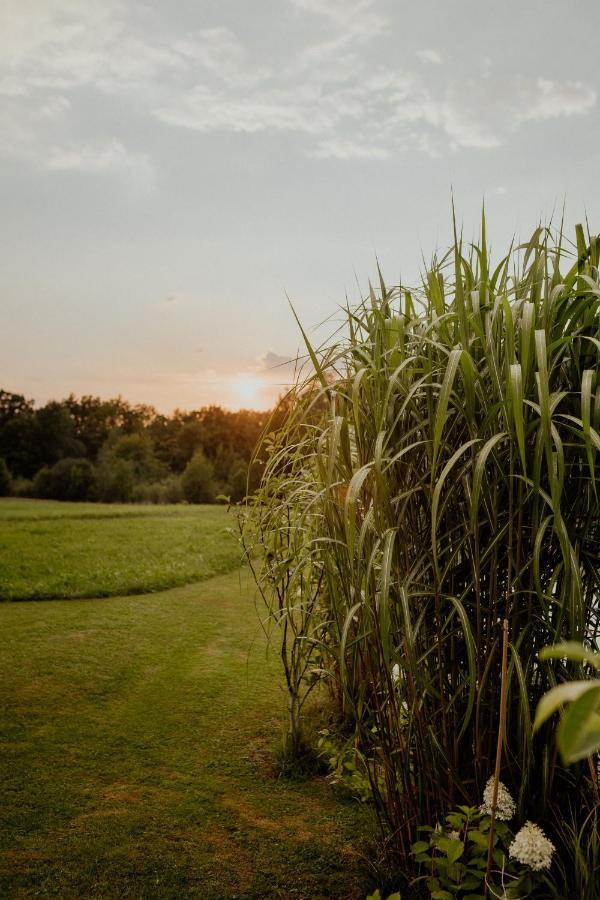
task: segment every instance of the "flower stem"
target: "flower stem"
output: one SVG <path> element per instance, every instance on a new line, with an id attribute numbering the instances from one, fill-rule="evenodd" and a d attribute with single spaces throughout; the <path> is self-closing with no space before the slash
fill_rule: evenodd
<path id="1" fill-rule="evenodd" d="M 502 662 L 501 673 L 501 689 L 499 721 L 493 789 L 491 812 L 491 820 L 488 844 L 488 849 L 484 891 L 484 898 L 487 900 L 489 893 L 489 883 L 491 872 L 496 820 L 496 809 L 502 757 L 502 750 L 504 739 L 506 711 L 506 688 L 508 645 L 508 620 L 504 618 L 503 626 Z"/>

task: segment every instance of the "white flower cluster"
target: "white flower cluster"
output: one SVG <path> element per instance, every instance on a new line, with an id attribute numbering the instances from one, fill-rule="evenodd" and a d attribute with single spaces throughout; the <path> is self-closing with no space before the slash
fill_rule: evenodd
<path id="1" fill-rule="evenodd" d="M 398 663 L 395 663 L 392 668 L 391 673 L 392 682 L 395 687 L 400 683 L 400 668 Z"/>
<path id="2" fill-rule="evenodd" d="M 553 844 L 545 835 L 541 828 L 529 820 L 518 832 L 509 848 L 509 856 L 528 866 L 533 870 L 538 871 L 550 868 L 555 848 Z"/>
<path id="3" fill-rule="evenodd" d="M 508 821 L 514 816 L 516 805 L 510 793 L 503 783 L 499 781 L 498 786 L 496 809 L 496 819 Z M 484 814 L 492 816 L 492 806 L 494 786 L 494 777 L 490 777 L 485 787 L 483 795 L 483 802 L 479 810 Z"/>
<path id="4" fill-rule="evenodd" d="M 460 833 L 456 830 L 451 830 L 448 835 L 449 840 L 455 840 L 457 841 L 461 839 L 461 837 Z"/>

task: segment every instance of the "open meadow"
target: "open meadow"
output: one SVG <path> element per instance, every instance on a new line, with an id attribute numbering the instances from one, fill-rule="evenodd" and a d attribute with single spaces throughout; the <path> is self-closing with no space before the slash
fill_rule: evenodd
<path id="1" fill-rule="evenodd" d="M 223 506 L 165 506 L 60 502 L 3 498 L 0 502 L 0 600 L 52 599 L 102 597 L 120 594 L 137 594 L 179 586 L 229 571 L 239 566 L 241 553 L 228 531 L 234 524 Z"/>
<path id="2" fill-rule="evenodd" d="M 10 897 L 241 897 L 364 897 L 370 884 L 365 857 L 371 837 L 371 819 L 364 807 L 338 797 L 323 777 L 293 781 L 278 777 L 273 763 L 281 743 L 285 702 L 277 652 L 267 657 L 247 571 L 239 568 L 239 548 L 227 529 L 235 523 L 223 508 L 151 508 L 8 501 L 2 503 L 0 582 L 3 597 L 49 597 L 63 591 L 63 599 L 0 604 L 2 651 L 0 663 L 0 895 Z M 87 600 L 80 597 L 116 593 L 121 595 Z M 167 586 L 169 579 L 179 587 L 143 595 Z"/>

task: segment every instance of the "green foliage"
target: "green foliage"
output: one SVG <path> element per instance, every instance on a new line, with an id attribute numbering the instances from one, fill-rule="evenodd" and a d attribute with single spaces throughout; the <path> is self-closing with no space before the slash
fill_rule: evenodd
<path id="1" fill-rule="evenodd" d="M 417 881 L 425 879 L 432 900 L 451 900 L 456 897 L 465 900 L 483 900 L 491 820 L 489 816 L 483 814 L 475 807 L 462 806 L 445 817 L 444 826 L 419 828 L 425 837 L 411 846 L 411 852 L 421 869 L 427 871 L 427 875 L 420 876 Z M 543 879 L 511 860 L 508 854 L 509 846 L 515 836 L 503 821 L 497 821 L 495 826 L 492 877 L 489 887 L 490 897 L 509 898 L 535 897 L 536 881 L 539 885 Z"/>
<path id="2" fill-rule="evenodd" d="M 600 805 L 595 798 L 591 797 L 586 805 L 587 815 L 582 817 L 580 809 L 575 810 L 570 806 L 556 811 L 556 831 L 563 860 L 559 862 L 559 871 L 558 875 L 559 887 L 558 893 L 560 898 L 585 898 L 585 900 L 600 900 Z"/>
<path id="3" fill-rule="evenodd" d="M 561 707 L 567 707 L 563 713 L 557 731 L 557 744 L 565 765 L 570 765 L 600 751 L 600 678 L 589 679 L 583 680 L 575 680 L 564 682 L 548 691 L 541 699 L 538 705 L 534 722 L 534 732 Z M 564 642 L 543 649 L 540 653 L 540 659 L 565 659 L 577 663 L 586 663 L 600 671 L 600 653 L 592 651 L 575 642 Z"/>
<path id="4" fill-rule="evenodd" d="M 9 496 L 12 490 L 12 477 L 9 469 L 4 459 L 0 456 L 0 497 Z"/>
<path id="5" fill-rule="evenodd" d="M 353 739 L 343 740 L 329 729 L 322 729 L 317 744 L 317 748 L 322 758 L 326 761 L 330 771 L 329 779 L 331 783 L 352 797 L 364 803 L 369 802 L 371 798 L 371 787 L 363 764 L 356 751 Z"/>
<path id="6" fill-rule="evenodd" d="M 94 500 L 96 495 L 96 479 L 94 468 L 89 460 L 82 458 L 65 458 L 56 463 L 53 467 L 40 469 L 33 482 L 33 492 L 35 496 L 44 499 L 49 499 L 69 501 L 87 501 Z"/>
<path id="7" fill-rule="evenodd" d="M 132 463 L 124 459 L 105 460 L 98 465 L 96 469 L 97 493 L 98 501 L 106 503 L 126 503 L 132 501 L 135 484 L 135 471 Z"/>
<path id="8" fill-rule="evenodd" d="M 482 221 L 481 241 L 467 249 L 458 236 L 447 254 L 435 258 L 418 288 L 388 288 L 382 280 L 358 308 L 347 310 L 345 331 L 317 352 L 304 335 L 312 368 L 298 385 L 282 428 L 268 439 L 259 453 L 268 459 L 261 489 L 248 508 L 245 542 L 280 645 L 290 698 L 290 729 L 301 727 L 298 710 L 318 671 L 338 705 L 340 718 L 354 728 L 357 748 L 366 764 L 380 820 L 388 833 L 390 850 L 407 860 L 417 822 L 427 822 L 488 781 L 495 753 L 500 695 L 501 619 L 508 619 L 510 636 L 504 781 L 515 791 L 521 813 L 535 810 L 536 818 L 565 799 L 590 792 L 589 771 L 583 766 L 567 772 L 547 745 L 547 730 L 532 738 L 532 708 L 555 682 L 552 670 L 538 662 L 538 651 L 550 641 L 573 640 L 594 643 L 600 631 L 598 595 L 600 400 L 600 241 L 577 228 L 575 251 L 562 236 L 540 227 L 528 242 L 492 264 Z"/>
<path id="9" fill-rule="evenodd" d="M 228 486 L 230 499 L 234 503 L 242 501 L 245 497 L 248 491 L 248 464 L 242 460 L 238 460 L 232 467 L 229 476 Z"/>
<path id="10" fill-rule="evenodd" d="M 89 396 L 78 398 L 72 395 L 60 403 L 52 402 L 38 409 L 21 395 L 0 390 L 0 454 L 16 479 L 32 480 L 41 469 L 50 469 L 63 458 L 85 458 L 99 468 L 100 498 L 120 502 L 140 496 L 143 502 L 162 502 L 165 495 L 171 503 L 179 493 L 174 478 L 181 474 L 196 452 L 202 452 L 214 467 L 215 491 L 239 501 L 245 496 L 248 464 L 257 441 L 267 422 L 267 414 L 251 411 L 230 412 L 214 406 L 188 412 L 177 410 L 169 417 L 160 414 L 150 406 L 129 404 L 121 398 L 106 400 Z M 250 472 L 251 491 L 256 487 L 260 466 L 254 465 Z M 40 491 L 46 490 L 46 472 L 37 480 Z M 111 478 L 109 470 L 115 466 L 118 472 Z M 146 492 L 144 485 L 153 485 Z M 168 484 L 164 489 L 157 485 Z"/>
<path id="11" fill-rule="evenodd" d="M 133 502 L 140 503 L 165 504 L 174 504 L 182 502 L 184 498 L 181 483 L 181 477 L 172 475 L 158 482 L 144 483 L 140 483 L 135 486 L 133 490 L 132 497 Z"/>
<path id="12" fill-rule="evenodd" d="M 12 480 L 12 484 L 11 495 L 15 497 L 30 498 L 34 497 L 33 488 L 33 480 L 19 477 L 18 477 Z"/>
<path id="13" fill-rule="evenodd" d="M 214 467 L 202 452 L 197 452 L 187 465 L 181 479 L 181 486 L 185 500 L 189 503 L 208 503 L 213 501 L 215 496 Z"/>
<path id="14" fill-rule="evenodd" d="M 155 455 L 150 435 L 142 433 L 120 434 L 114 431 L 103 446 L 99 456 L 100 463 L 110 467 L 125 461 L 130 467 L 134 481 L 139 482 L 143 481 L 148 482 L 159 478 L 165 472 Z"/>

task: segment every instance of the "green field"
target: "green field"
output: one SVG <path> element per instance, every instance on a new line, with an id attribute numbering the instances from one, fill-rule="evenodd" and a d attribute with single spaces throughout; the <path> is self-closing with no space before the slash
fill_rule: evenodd
<path id="1" fill-rule="evenodd" d="M 0 896 L 112 897 L 293 898 L 360 898 L 370 886 L 364 856 L 372 835 L 370 813 L 355 803 L 341 800 L 323 778 L 293 781 L 278 778 L 272 760 L 280 742 L 284 703 L 277 653 L 267 658 L 247 572 L 239 570 L 161 593 L 93 600 L 78 599 L 0 604 L 2 651 L 0 658 Z M 228 521 L 223 509 L 135 517 L 125 509 L 122 518 L 94 519 L 91 525 L 111 525 L 102 538 L 115 547 L 122 523 L 152 528 L 156 517 L 165 536 L 183 522 L 206 535 L 214 525 L 218 537 L 204 543 L 205 565 L 215 564 L 206 547 L 217 553 Z M 43 522 L 55 554 L 65 537 L 63 509 L 75 523 L 71 509 L 37 504 L 36 524 Z M 70 573 L 74 585 L 80 574 Z"/>
<path id="2" fill-rule="evenodd" d="M 190 583 L 237 568 L 240 561 L 239 546 L 229 531 L 236 524 L 223 506 L 146 506 L 62 503 L 50 501 L 1 499 L 0 504 L 0 600 L 102 597 L 156 591 Z"/>

